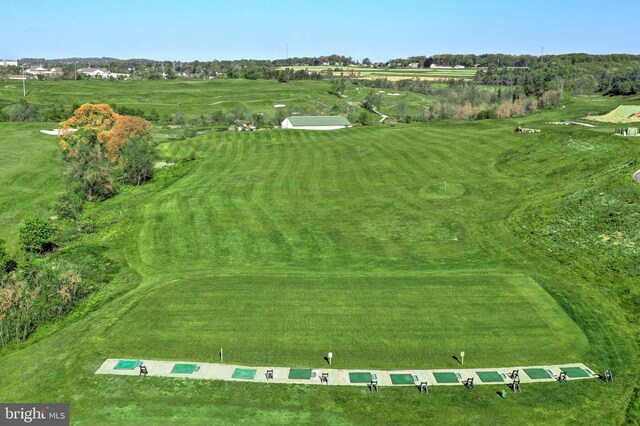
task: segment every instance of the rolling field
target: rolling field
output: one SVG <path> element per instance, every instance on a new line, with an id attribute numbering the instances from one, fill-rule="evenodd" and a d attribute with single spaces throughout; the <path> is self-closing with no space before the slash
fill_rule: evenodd
<path id="1" fill-rule="evenodd" d="M 319 115 L 329 115 L 333 107 L 348 101 L 351 111 L 360 108 L 360 104 L 367 94 L 375 89 L 359 88 L 349 86 L 344 100 L 328 93 L 330 86 L 329 81 L 293 81 L 286 84 L 265 80 L 222 79 L 204 81 L 192 80 L 136 81 L 28 81 L 27 86 L 29 92 L 26 101 L 44 107 L 63 105 L 68 108 L 75 104 L 92 103 L 105 103 L 142 109 L 146 114 L 154 110 L 161 115 L 182 113 L 193 120 L 201 115 L 208 116 L 216 111 L 231 112 L 237 109 L 246 109 L 253 113 L 262 113 L 269 117 L 276 113 L 275 105 L 285 105 L 287 114 L 310 110 Z M 401 92 L 396 96 L 382 95 L 381 111 L 392 115 L 394 106 L 400 101 L 407 101 L 407 114 L 420 114 L 423 108 L 432 104 L 436 98 L 409 92 Z M 0 80 L 0 108 L 18 102 L 22 97 L 22 81 Z"/>
<path id="2" fill-rule="evenodd" d="M 449 69 L 411 68 L 381 68 L 359 67 L 313 66 L 293 66 L 291 67 L 281 67 L 281 69 L 288 68 L 296 70 L 306 69 L 315 72 L 320 72 L 329 70 L 333 71 L 334 76 L 338 76 L 342 73 L 346 76 L 352 76 L 356 78 L 371 79 L 385 78 L 391 81 L 406 79 L 433 80 L 466 79 L 472 79 L 480 68 Z"/>
<path id="3" fill-rule="evenodd" d="M 4 238 L 11 244 L 17 244 L 18 228 L 25 219 L 46 213 L 50 204 L 56 200 L 58 194 L 62 192 L 62 180 L 59 164 L 58 146 L 56 138 L 39 133 L 43 127 L 39 124 L 26 124 L 0 123 L 0 146 L 2 146 L 2 159 L 3 165 L 0 169 L 0 181 L 2 185 L 0 192 L 0 238 Z"/>
<path id="4" fill-rule="evenodd" d="M 589 267 L 590 257 L 576 257 L 572 268 L 557 261 L 551 250 L 539 250 L 515 231 L 526 226 L 524 212 L 548 209 L 573 192 L 593 189 L 628 172 L 623 166 L 636 151 L 619 138 L 586 129 L 546 126 L 543 134 L 515 135 L 516 121 L 444 122 L 426 125 L 350 129 L 338 132 L 266 131 L 251 133 L 217 133 L 157 146 L 164 156 L 175 159 L 196 155 L 184 170 L 163 169 L 152 182 L 88 209 L 86 215 L 99 228 L 85 240 L 123 268 L 114 283 L 99 290 L 69 318 L 40 330 L 27 343 L 0 351 L 0 401 L 69 401 L 74 424 L 241 423 L 293 423 L 350 424 L 370 422 L 407 424 L 429 420 L 436 424 L 621 424 L 636 382 L 637 344 L 627 314 L 597 279 L 578 272 Z M 332 349 L 336 368 L 457 368 L 452 356 L 466 350 L 465 367 L 493 367 L 501 365 L 583 362 L 597 370 L 612 368 L 617 381 L 608 385 L 595 381 L 532 385 L 505 400 L 495 397 L 501 386 L 484 386 L 471 391 L 460 388 L 439 388 L 425 397 L 410 389 L 384 389 L 376 396 L 361 388 L 286 386 L 148 378 L 144 380 L 93 375 L 105 358 L 120 357 L 215 361 L 220 347 L 225 347 L 225 362 L 262 365 L 323 366 L 325 353 Z M 534 124 L 569 112 L 558 110 L 524 119 Z M 20 152 L 13 137 L 0 138 L 2 149 Z M 628 179 L 625 195 L 636 197 L 640 187 Z M 23 128 L 17 124 L 4 124 L 5 133 L 21 134 Z M 33 146 L 49 143 L 33 134 L 23 133 Z M 52 163 L 58 173 L 55 150 L 40 153 Z M 0 175 L 3 189 L 15 184 L 10 175 Z M 589 152 L 589 161 L 575 162 L 578 155 Z"/>

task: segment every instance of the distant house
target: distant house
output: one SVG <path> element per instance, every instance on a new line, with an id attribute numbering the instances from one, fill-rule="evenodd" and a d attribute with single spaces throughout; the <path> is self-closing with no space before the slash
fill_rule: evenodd
<path id="1" fill-rule="evenodd" d="M 93 78 L 106 78 L 109 73 L 107 69 L 101 68 L 94 68 L 88 67 L 90 68 L 81 68 L 77 69 L 77 73 L 81 73 Z"/>
<path id="2" fill-rule="evenodd" d="M 419 67 L 419 63 L 417 62 L 412 62 L 414 63 L 409 63 L 408 66 L 410 68 L 417 68 Z"/>
<path id="3" fill-rule="evenodd" d="M 245 120 L 234 120 L 233 122 L 229 124 L 228 129 L 230 131 L 254 131 L 257 129 L 256 128 L 251 121 Z"/>
<path id="4" fill-rule="evenodd" d="M 433 63 L 429 66 L 429 68 L 434 69 L 463 69 L 466 67 L 462 65 L 448 66 L 440 66 Z"/>
<path id="5" fill-rule="evenodd" d="M 43 76 L 45 77 L 50 76 L 54 76 L 62 74 L 62 71 L 55 68 L 47 69 L 40 65 L 40 66 L 35 67 L 31 67 L 23 72 L 26 74 L 34 76 Z"/>
<path id="6" fill-rule="evenodd" d="M 16 60 L 0 60 L 0 66 L 5 67 L 14 66 L 18 66 L 18 61 Z"/>
<path id="7" fill-rule="evenodd" d="M 332 130 L 341 129 L 353 126 L 345 117 L 339 116 L 293 116 L 287 118 L 282 122 L 281 127 L 284 129 L 318 130 Z"/>
<path id="8" fill-rule="evenodd" d="M 92 78 L 102 78 L 104 79 L 113 77 L 114 78 L 123 77 L 127 77 L 127 74 L 119 73 L 115 73 L 111 72 L 106 69 L 102 68 L 93 68 L 90 67 L 86 68 L 80 68 L 76 71 L 85 75 Z"/>

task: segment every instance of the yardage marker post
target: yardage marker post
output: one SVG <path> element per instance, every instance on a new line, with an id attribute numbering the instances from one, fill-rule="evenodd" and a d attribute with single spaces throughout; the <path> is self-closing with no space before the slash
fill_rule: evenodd
<path id="1" fill-rule="evenodd" d="M 464 360 L 465 352 L 463 351 L 460 352 L 461 360 L 461 365 L 465 364 L 464 363 Z"/>

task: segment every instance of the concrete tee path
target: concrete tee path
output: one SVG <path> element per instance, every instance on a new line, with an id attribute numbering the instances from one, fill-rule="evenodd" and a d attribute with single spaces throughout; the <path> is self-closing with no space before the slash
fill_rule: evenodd
<path id="1" fill-rule="evenodd" d="M 568 380 L 595 378 L 601 377 L 582 363 L 575 363 L 559 365 L 521 366 L 498 368 L 470 368 L 427 370 L 406 369 L 402 370 L 350 369 L 312 368 L 312 378 L 308 380 L 302 379 L 288 379 L 290 367 L 259 367 L 228 364 L 177 361 L 140 360 L 148 369 L 148 376 L 154 377 L 175 377 L 210 380 L 262 382 L 294 384 L 320 385 L 320 378 L 323 373 L 328 373 L 328 385 L 351 386 L 365 386 L 365 383 L 351 383 L 349 373 L 362 372 L 371 373 L 380 386 L 402 386 L 392 384 L 391 374 L 411 374 L 414 378 L 414 382 L 403 386 L 414 386 L 426 381 L 430 386 L 454 386 L 463 384 L 468 378 L 473 378 L 476 385 L 490 384 L 495 385 L 512 383 L 511 373 L 515 370 L 519 370 L 520 383 L 548 382 L 557 381 L 563 368 L 578 368 L 585 373 L 585 377 L 567 377 Z M 95 374 L 138 376 L 140 371 L 138 367 L 128 370 L 119 370 L 113 369 L 121 359 L 106 359 Z M 541 368 L 551 375 L 548 379 L 532 379 L 522 370 L 526 368 Z M 199 368 L 191 374 L 172 373 L 173 365 L 178 364 L 194 364 Z M 458 379 L 455 383 L 437 383 L 434 374 L 440 372 L 455 373 Z M 256 369 L 254 379 L 241 379 L 231 378 L 236 368 L 243 369 Z M 482 372 L 497 372 L 502 378 L 501 382 L 483 382 L 478 374 Z M 273 370 L 273 379 L 267 380 L 267 370 Z"/>

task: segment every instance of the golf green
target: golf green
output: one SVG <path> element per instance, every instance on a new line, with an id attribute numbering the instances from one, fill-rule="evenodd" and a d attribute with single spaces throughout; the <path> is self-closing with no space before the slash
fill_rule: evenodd
<path id="1" fill-rule="evenodd" d="M 397 385 L 414 384 L 415 382 L 413 376 L 410 374 L 390 374 L 391 380 L 393 384 Z"/>
<path id="2" fill-rule="evenodd" d="M 529 369 L 524 369 L 524 371 L 527 375 L 530 378 L 535 380 L 542 379 L 550 379 L 552 378 L 547 371 L 541 368 L 527 368 Z"/>
<path id="3" fill-rule="evenodd" d="M 114 366 L 114 370 L 134 370 L 140 364 L 140 360 L 119 360 L 115 367 Z"/>
<path id="4" fill-rule="evenodd" d="M 349 373 L 350 382 L 353 383 L 369 383 L 372 381 L 372 377 L 371 373 L 367 372 L 351 372 L 353 373 Z"/>
<path id="5" fill-rule="evenodd" d="M 310 369 L 293 368 L 289 370 L 289 374 L 288 377 L 289 379 L 308 380 L 310 379 L 312 374 L 312 370 Z"/>
<path id="6" fill-rule="evenodd" d="M 456 374 L 452 372 L 440 372 L 438 373 L 433 373 L 433 374 L 435 378 L 438 383 L 459 383 L 459 380 Z"/>
<path id="7" fill-rule="evenodd" d="M 256 371 L 256 369 L 252 369 L 236 368 L 233 373 L 232 378 L 237 379 L 244 379 L 251 380 L 255 377 Z"/>
<path id="8" fill-rule="evenodd" d="M 567 368 L 562 368 L 561 370 L 566 373 L 569 378 L 586 378 L 591 376 L 585 371 L 581 368 L 577 367 L 565 367 Z"/>
<path id="9" fill-rule="evenodd" d="M 486 383 L 499 382 L 504 382 L 504 380 L 500 374 L 498 372 L 494 371 L 485 371 L 481 372 L 476 372 L 482 382 Z"/>
<path id="10" fill-rule="evenodd" d="M 196 364 L 175 364 L 171 372 L 173 374 L 191 374 L 198 369 Z"/>

